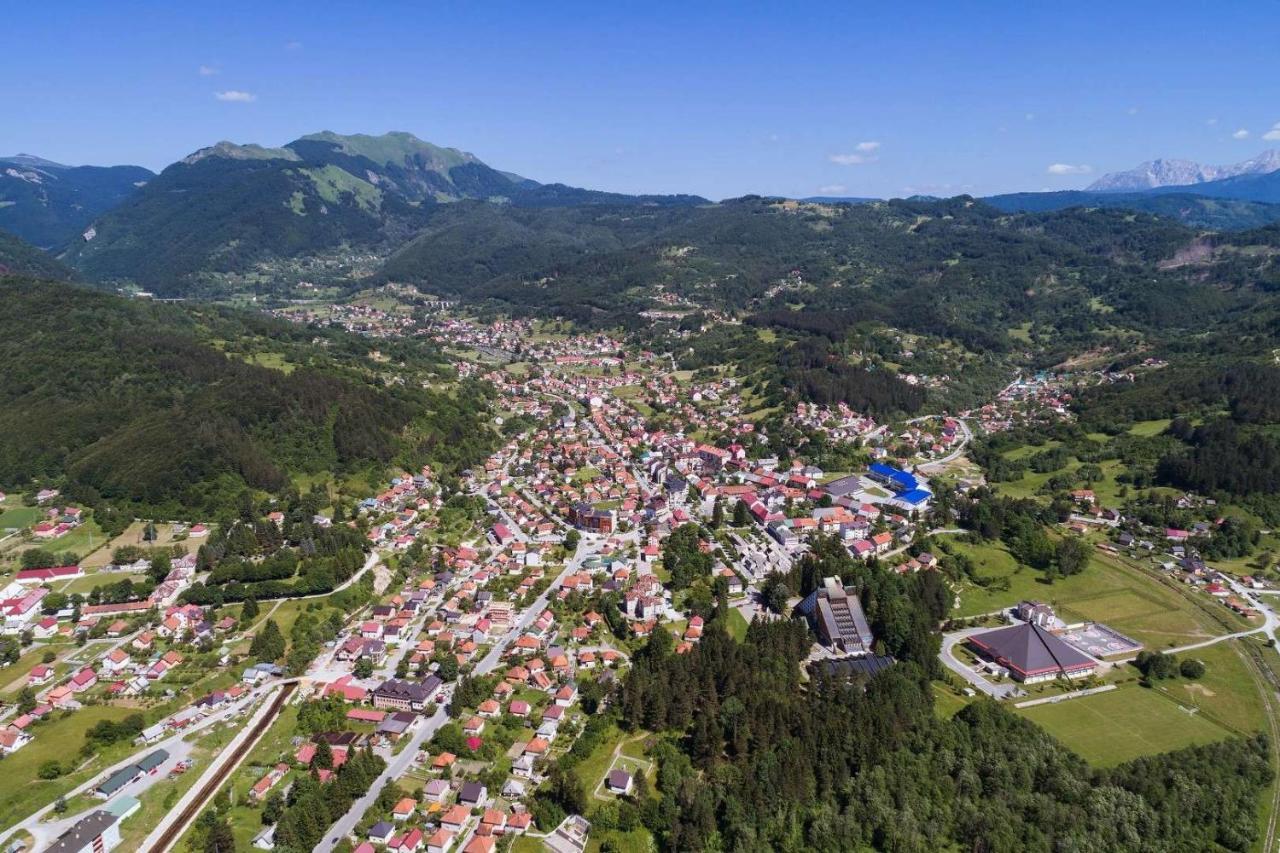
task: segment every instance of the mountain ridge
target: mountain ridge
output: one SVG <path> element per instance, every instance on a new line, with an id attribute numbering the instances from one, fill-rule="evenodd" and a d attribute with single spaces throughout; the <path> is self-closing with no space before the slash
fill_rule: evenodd
<path id="1" fill-rule="evenodd" d="M 40 248 L 49 249 L 60 247 L 89 225 L 96 218 L 124 201 L 155 176 L 151 171 L 139 166 L 70 166 L 29 154 L 20 154 L 10 157 L 0 157 L 0 228 Z"/>
<path id="2" fill-rule="evenodd" d="M 125 202 L 94 220 L 79 240 L 72 240 L 60 256 L 91 280 L 118 285 L 134 285 L 166 295 L 226 295 L 225 275 L 244 277 L 266 264 L 307 256 L 328 256 L 340 269 L 351 269 L 344 257 L 389 254 L 428 224 L 436 207 L 465 200 L 533 207 L 596 205 L 686 206 L 707 203 L 698 196 L 628 196 L 533 181 L 513 173 L 496 170 L 469 152 L 428 143 L 406 132 L 344 135 L 323 131 L 303 136 L 278 148 L 224 141 L 200 149 L 169 166 Z"/>
<path id="3" fill-rule="evenodd" d="M 1085 189 L 1091 192 L 1119 192 L 1152 189 L 1177 186 L 1183 187 L 1212 182 L 1244 175 L 1260 175 L 1280 170 L 1280 149 L 1269 149 L 1250 159 L 1229 165 L 1208 165 L 1189 160 L 1173 158 L 1160 158 L 1142 163 L 1132 169 L 1105 174 Z"/>

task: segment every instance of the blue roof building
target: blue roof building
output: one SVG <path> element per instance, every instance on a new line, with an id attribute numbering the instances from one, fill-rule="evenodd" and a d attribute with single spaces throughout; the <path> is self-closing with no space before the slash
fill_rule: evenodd
<path id="1" fill-rule="evenodd" d="M 917 506 L 926 502 L 932 497 L 931 493 L 923 489 L 917 488 L 899 493 L 895 498 L 899 501 L 913 506 Z"/>
<path id="2" fill-rule="evenodd" d="M 914 475 L 883 463 L 873 463 L 869 468 L 871 478 L 883 483 L 896 491 L 908 491 L 918 489 L 920 484 Z"/>

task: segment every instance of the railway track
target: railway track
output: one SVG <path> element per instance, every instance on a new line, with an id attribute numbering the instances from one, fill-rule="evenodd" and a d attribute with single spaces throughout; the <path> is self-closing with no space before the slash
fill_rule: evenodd
<path id="1" fill-rule="evenodd" d="M 145 853 L 163 853 L 172 849 L 181 836 L 238 765 L 238 761 L 230 760 L 213 777 L 200 788 L 196 797 L 182 810 L 177 818 Z M 273 700 L 266 714 L 256 723 L 244 742 L 239 748 L 242 754 L 247 754 L 276 719 L 285 703 L 297 687 L 297 682 L 287 682 Z"/>
<path id="2" fill-rule="evenodd" d="M 1280 708 L 1276 698 L 1280 693 L 1280 679 L 1262 658 L 1263 650 L 1252 644 L 1242 642 L 1242 648 L 1237 650 L 1253 674 L 1262 699 L 1270 733 L 1273 767 L 1277 772 L 1277 778 L 1272 784 L 1270 812 L 1260 850 L 1264 853 L 1274 853 L 1278 850 L 1277 843 L 1278 821 L 1280 823 Z"/>
<path id="3" fill-rule="evenodd" d="M 1280 834 L 1280 697 L 1280 679 L 1264 659 L 1262 648 L 1245 638 L 1239 638 L 1236 650 L 1250 672 L 1261 697 L 1268 726 L 1273 767 L 1278 775 L 1272 785 L 1270 811 L 1263 838 L 1258 849 L 1263 853 L 1280 853 L 1278 838 Z M 1136 573 L 1172 589 L 1199 609 L 1204 614 L 1230 630 L 1235 630 L 1222 612 L 1190 594 L 1185 589 L 1142 567 L 1130 563 L 1122 558 L 1115 558 L 1115 564 L 1132 573 Z"/>

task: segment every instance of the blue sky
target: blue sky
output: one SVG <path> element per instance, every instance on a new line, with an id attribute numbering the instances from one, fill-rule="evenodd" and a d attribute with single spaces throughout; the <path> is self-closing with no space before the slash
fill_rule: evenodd
<path id="1" fill-rule="evenodd" d="M 349 133 L 405 130 L 436 143 L 470 150 L 491 165 L 542 180 L 627 192 L 693 192 L 717 199 L 746 193 L 896 196 L 1079 188 L 1106 172 L 1164 155 L 1227 164 L 1280 145 L 1280 13 L 1269 3 L 915 3 L 905 10 L 867 3 L 341 3 L 128 4 L 68 2 L 8 15 L 0 60 L 5 121 L 0 124 L 0 153 L 28 152 L 67 163 L 135 163 L 156 169 L 219 139 L 277 145 L 321 128 Z"/>

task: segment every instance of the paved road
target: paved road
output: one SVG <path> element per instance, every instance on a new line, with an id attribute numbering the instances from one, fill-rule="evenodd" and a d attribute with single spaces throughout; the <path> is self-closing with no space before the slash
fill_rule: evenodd
<path id="1" fill-rule="evenodd" d="M 419 720 L 408 744 L 391 761 L 367 793 L 355 802 L 344 816 L 331 827 L 314 849 L 322 851 L 330 850 L 344 837 L 350 835 L 385 785 L 405 774 L 421 747 L 449 720 L 445 701 L 433 716 Z M 476 665 L 474 671 L 477 676 L 487 674 L 498 666 L 508 646 L 536 620 L 546 607 L 550 597 L 565 577 L 578 571 L 583 561 L 598 551 L 599 541 L 584 536 L 575 553 L 561 573 L 543 593 L 523 612 L 513 628 L 500 638 L 493 647 Z M 448 686 L 445 693 L 451 693 L 453 686 Z"/>
<path id="2" fill-rule="evenodd" d="M 346 814 L 341 817 L 329 830 L 314 849 L 320 851 L 331 850 L 340 839 L 353 833 L 356 826 L 367 810 L 373 805 L 382 789 L 386 784 L 405 774 L 423 744 L 449 720 L 446 703 L 442 703 L 434 715 L 428 718 L 421 718 L 416 724 L 409 743 L 389 761 L 384 771 L 365 794 L 355 801 Z M 450 693 L 452 688 L 448 687 L 445 693 Z"/>
<path id="3" fill-rule="evenodd" d="M 1280 619 L 1270 605 L 1258 598 L 1255 591 L 1247 588 L 1231 578 L 1224 576 L 1224 580 L 1237 595 L 1244 599 L 1264 617 L 1264 624 L 1256 628 L 1243 630 L 1172 648 L 1160 650 L 1170 654 L 1175 654 L 1207 647 L 1221 642 L 1260 634 L 1275 640 L 1277 631 L 1280 627 Z M 1127 662 L 1135 658 L 1127 658 L 1117 662 Z"/>
<path id="4" fill-rule="evenodd" d="M 135 797 L 156 782 L 163 779 L 174 764 L 190 755 L 193 747 L 185 738 L 246 710 L 280 682 L 274 682 L 251 689 L 237 702 L 193 724 L 183 731 L 141 748 L 129 756 L 95 774 L 91 779 L 67 793 L 64 798 L 69 801 L 80 794 L 88 792 L 111 772 L 136 762 L 154 750 L 163 748 L 170 753 L 170 757 L 155 776 L 148 776 L 124 790 Z M 42 822 L 42 818 L 52 813 L 52 802 L 12 828 L 29 832 L 36 839 L 32 849 L 42 849 L 86 813 L 64 816 L 47 823 Z"/>
<path id="5" fill-rule="evenodd" d="M 962 440 L 951 452 L 940 458 L 917 466 L 917 470 L 928 473 L 936 469 L 941 469 L 962 455 L 972 439 L 972 433 L 965 420 L 957 417 L 955 419 L 959 425 L 962 435 Z M 922 420 L 918 418 L 912 420 Z"/>
<path id="6" fill-rule="evenodd" d="M 139 849 L 145 853 L 161 853 L 172 848 L 198 813 L 198 809 L 184 815 L 193 802 L 212 799 L 217 790 L 206 790 L 215 779 L 224 778 L 218 787 L 229 784 L 230 774 L 242 763 L 258 740 L 263 736 L 271 723 L 284 707 L 284 696 L 279 697 L 281 705 L 273 708 L 276 690 L 285 690 L 285 684 L 296 683 L 296 679 L 274 682 L 263 689 L 265 700 L 252 717 L 246 720 L 234 737 L 203 769 L 190 771 L 200 773 L 199 778 L 161 819 L 144 840 Z M 176 832 L 167 844 L 163 842 L 170 829 Z M 263 730 L 255 732 L 260 724 Z M 200 809 L 206 802 L 200 801 Z"/>

